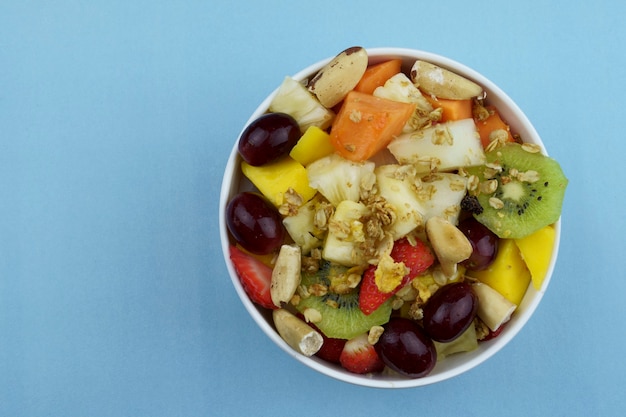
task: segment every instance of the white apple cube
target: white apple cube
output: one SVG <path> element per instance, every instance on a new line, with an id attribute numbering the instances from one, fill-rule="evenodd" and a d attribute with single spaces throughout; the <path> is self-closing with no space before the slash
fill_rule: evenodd
<path id="1" fill-rule="evenodd" d="M 411 133 L 405 133 L 399 136 L 387 146 L 390 151 L 401 164 L 414 164 L 419 172 L 427 173 L 434 171 L 438 172 L 455 170 L 459 168 L 480 165 L 485 162 L 485 155 L 474 120 L 470 118 L 438 124 L 428 128 Z"/>

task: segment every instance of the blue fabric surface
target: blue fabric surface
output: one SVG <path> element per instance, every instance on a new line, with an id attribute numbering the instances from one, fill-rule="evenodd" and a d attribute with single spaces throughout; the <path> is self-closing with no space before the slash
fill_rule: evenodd
<path id="1" fill-rule="evenodd" d="M 213 1 L 8 1 L 0 4 L 0 416 L 178 416 L 311 415 L 616 416 L 626 408 L 623 348 L 626 343 L 626 282 L 623 262 L 624 188 L 619 171 L 624 165 L 624 83 L 625 4 L 600 0 L 590 3 L 525 1 L 363 2 Z M 427 387 L 392 391 L 351 386 L 316 373 L 284 354 L 260 330 L 245 311 L 231 283 L 221 255 L 218 228 L 218 202 L 223 170 L 237 135 L 253 110 L 286 76 L 353 45 L 416 48 L 447 56 L 483 73 L 508 93 L 523 109 L 571 181 L 564 206 L 560 258 L 547 294 L 528 325 L 507 347 L 484 364 L 457 378 Z"/>

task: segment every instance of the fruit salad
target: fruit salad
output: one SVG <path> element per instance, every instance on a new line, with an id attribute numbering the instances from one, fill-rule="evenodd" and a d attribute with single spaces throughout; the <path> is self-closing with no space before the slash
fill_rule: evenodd
<path id="1" fill-rule="evenodd" d="M 244 129 L 237 144 L 242 175 L 249 186 L 237 189 L 224 210 L 230 239 L 229 256 L 250 301 L 270 312 L 275 329 L 290 347 L 303 356 L 316 356 L 356 374 L 388 373 L 418 379 L 429 374 L 440 360 L 474 350 L 483 342 L 497 337 L 516 312 L 529 286 L 540 289 L 550 263 L 562 204 L 568 181 L 558 163 L 510 128 L 481 85 L 450 70 L 417 58 L 408 68 L 405 61 L 393 57 L 372 63 L 365 48 L 354 47 L 344 50 L 304 82 L 287 76 L 270 100 L 267 111 Z"/>

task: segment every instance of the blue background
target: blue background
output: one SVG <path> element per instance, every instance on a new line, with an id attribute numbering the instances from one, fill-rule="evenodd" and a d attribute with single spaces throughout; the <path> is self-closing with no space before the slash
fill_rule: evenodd
<path id="1" fill-rule="evenodd" d="M 601 0 L 591 2 L 493 1 L 283 1 L 41 1 L 0 2 L 0 416 L 146 416 L 341 415 L 615 416 L 626 409 L 624 233 L 624 133 L 625 3 Z M 283 353 L 255 325 L 236 296 L 221 255 L 218 231 L 218 195 L 227 156 L 248 116 L 284 77 L 353 45 L 407 47 L 438 53 L 460 61 L 492 79 L 522 107 L 570 179 L 564 207 L 560 258 L 550 288 L 529 324 L 506 348 L 484 364 L 457 378 L 424 388 L 392 391 L 351 386 L 316 373 Z"/>

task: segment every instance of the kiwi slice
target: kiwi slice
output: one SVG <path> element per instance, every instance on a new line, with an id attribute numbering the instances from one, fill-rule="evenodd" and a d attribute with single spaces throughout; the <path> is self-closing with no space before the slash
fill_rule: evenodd
<path id="1" fill-rule="evenodd" d="M 510 238 L 515 239 L 527 236 L 540 229 L 557 221 L 560 217 L 564 195 L 568 182 L 558 162 L 551 158 L 542 154 L 538 146 L 529 144 L 507 143 L 487 152 L 485 165 L 468 169 L 469 173 L 477 176 L 479 183 L 470 183 L 470 194 L 475 195 L 480 205 L 480 209 L 474 211 L 474 217 L 501 238 Z"/>
<path id="2" fill-rule="evenodd" d="M 331 282 L 339 280 L 348 273 L 349 268 L 326 261 L 322 261 L 319 270 L 314 273 L 303 273 L 301 284 L 311 294 L 302 298 L 296 307 L 303 314 L 306 309 L 313 308 L 321 314 L 321 321 L 315 322 L 315 326 L 319 329 L 329 338 L 350 339 L 368 331 L 372 326 L 384 324 L 388 321 L 392 311 L 390 299 L 369 315 L 362 313 L 359 307 L 359 297 L 358 288 L 350 290 L 346 293 L 333 292 Z M 325 294 L 315 295 L 315 287 L 326 289 Z"/>

